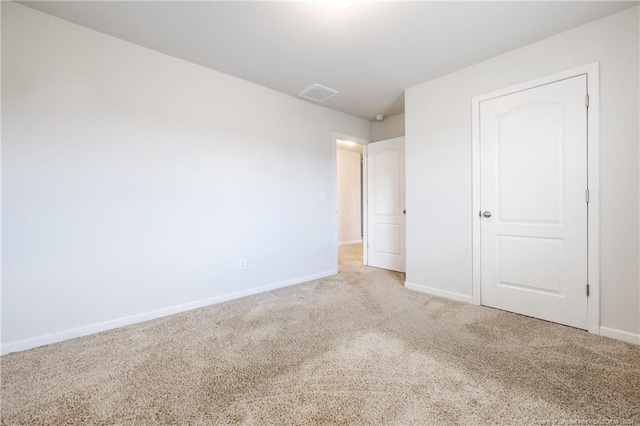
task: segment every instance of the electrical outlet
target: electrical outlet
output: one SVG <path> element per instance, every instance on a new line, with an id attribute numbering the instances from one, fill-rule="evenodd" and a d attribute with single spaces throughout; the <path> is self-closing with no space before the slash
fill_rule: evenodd
<path id="1" fill-rule="evenodd" d="M 247 260 L 245 258 L 241 258 L 243 259 L 240 259 L 240 269 L 243 270 L 247 269 Z"/>

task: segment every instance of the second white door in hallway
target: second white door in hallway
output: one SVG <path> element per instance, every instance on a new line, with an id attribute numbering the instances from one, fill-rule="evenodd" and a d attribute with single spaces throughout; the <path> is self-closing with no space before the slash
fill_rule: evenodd
<path id="1" fill-rule="evenodd" d="M 400 137 L 383 141 L 367 144 L 368 217 L 368 247 L 364 247 L 368 254 L 368 265 L 381 268 L 402 272 L 406 271 L 405 234 L 405 143 L 404 137 Z"/>

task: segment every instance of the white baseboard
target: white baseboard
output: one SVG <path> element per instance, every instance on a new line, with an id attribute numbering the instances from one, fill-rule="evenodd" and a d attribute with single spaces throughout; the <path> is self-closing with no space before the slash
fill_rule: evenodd
<path id="1" fill-rule="evenodd" d="M 473 297 L 430 287 L 424 285 L 407 282 L 405 282 L 405 288 L 457 301 L 468 303 L 473 303 Z M 600 326 L 599 329 L 599 334 L 603 336 L 619 340 L 633 344 L 640 345 L 640 334 L 633 333 L 607 327 Z"/>
<path id="2" fill-rule="evenodd" d="M 362 243 L 362 239 L 358 239 L 360 240 L 355 240 L 340 242 L 338 242 L 338 246 L 343 246 L 347 245 L 356 244 Z"/>
<path id="3" fill-rule="evenodd" d="M 195 301 L 151 311 L 75 328 L 18 341 L 10 342 L 3 344 L 0 351 L 2 355 L 14 352 L 22 351 L 45 345 L 72 339 L 97 333 L 166 316 L 236 299 L 264 292 L 323 278 L 337 274 L 337 269 L 332 270 L 253 288 Z"/>
<path id="4" fill-rule="evenodd" d="M 640 345 L 640 334 L 633 333 L 611 328 L 607 327 L 603 327 L 601 326 L 599 330 L 600 332 L 599 334 L 603 336 L 619 340 L 638 345 Z"/>
<path id="5" fill-rule="evenodd" d="M 438 289 L 415 283 L 405 282 L 405 288 L 412 290 L 421 292 L 457 301 L 467 303 L 473 303 L 473 297 L 461 294 Z"/>

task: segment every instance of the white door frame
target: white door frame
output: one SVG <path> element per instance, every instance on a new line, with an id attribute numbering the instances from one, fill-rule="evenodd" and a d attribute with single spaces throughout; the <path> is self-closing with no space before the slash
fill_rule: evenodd
<path id="1" fill-rule="evenodd" d="M 368 241 L 367 236 L 368 215 L 367 206 L 367 171 L 367 144 L 371 142 L 366 139 L 360 138 L 337 132 L 333 132 L 333 137 L 333 226 L 333 253 L 335 269 L 336 274 L 338 271 L 338 240 L 337 217 L 337 148 L 336 139 L 351 141 L 357 143 L 362 146 L 363 150 L 362 155 L 362 221 L 363 242 L 363 264 L 368 266 L 368 255 L 366 249 Z"/>
<path id="2" fill-rule="evenodd" d="M 587 312 L 588 320 L 588 332 L 600 335 L 600 251 L 599 184 L 599 122 L 600 118 L 599 85 L 599 63 L 595 62 L 590 64 L 551 75 L 472 98 L 472 146 L 473 192 L 472 212 L 473 222 L 472 246 L 473 254 L 472 280 L 473 304 L 481 305 L 481 224 L 479 214 L 481 209 L 480 190 L 480 103 L 484 101 L 581 75 L 587 75 L 587 92 L 589 96 L 589 101 L 587 125 L 587 138 L 588 162 L 587 185 L 589 190 L 588 215 L 588 275 L 589 293 Z"/>

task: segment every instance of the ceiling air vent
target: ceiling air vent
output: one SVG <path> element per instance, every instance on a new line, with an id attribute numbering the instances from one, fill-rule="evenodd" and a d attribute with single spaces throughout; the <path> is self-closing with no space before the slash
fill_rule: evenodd
<path id="1" fill-rule="evenodd" d="M 312 84 L 312 85 L 301 91 L 298 96 L 318 102 L 322 102 L 338 93 L 338 91 L 326 87 L 318 84 Z"/>

